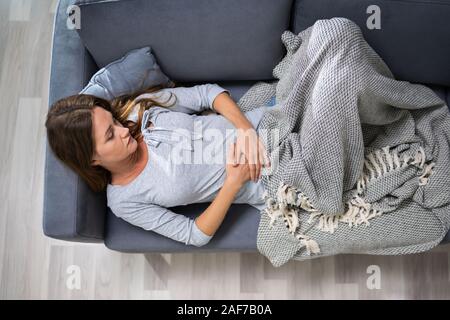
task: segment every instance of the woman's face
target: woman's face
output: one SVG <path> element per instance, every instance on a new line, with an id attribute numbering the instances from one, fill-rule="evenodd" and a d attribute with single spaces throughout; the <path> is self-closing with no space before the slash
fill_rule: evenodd
<path id="1" fill-rule="evenodd" d="M 135 152 L 138 146 L 137 142 L 130 134 L 128 128 L 122 126 L 120 122 L 113 118 L 112 113 L 100 107 L 94 107 L 92 110 L 92 116 L 93 134 L 95 142 L 95 148 L 93 160 L 93 165 L 100 165 L 106 168 L 112 167 L 116 164 L 126 159 Z"/>

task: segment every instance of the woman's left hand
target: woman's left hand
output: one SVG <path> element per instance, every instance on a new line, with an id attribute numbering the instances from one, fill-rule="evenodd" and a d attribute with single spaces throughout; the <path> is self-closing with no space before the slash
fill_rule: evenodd
<path id="1" fill-rule="evenodd" d="M 251 179 L 255 182 L 260 179 L 262 166 L 266 167 L 270 166 L 270 161 L 267 155 L 265 147 L 262 141 L 253 127 L 249 128 L 238 128 L 237 131 L 236 145 L 235 164 L 248 162 L 250 170 L 250 175 Z"/>

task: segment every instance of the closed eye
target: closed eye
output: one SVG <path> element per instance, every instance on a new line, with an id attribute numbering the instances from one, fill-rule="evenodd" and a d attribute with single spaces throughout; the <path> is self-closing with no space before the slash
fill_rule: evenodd
<path id="1" fill-rule="evenodd" d="M 109 137 L 107 141 L 108 141 L 114 138 L 114 129 L 110 130 L 112 131 L 112 133 L 110 137 Z M 115 119 L 113 121 L 114 124 L 117 124 L 118 121 Z"/>

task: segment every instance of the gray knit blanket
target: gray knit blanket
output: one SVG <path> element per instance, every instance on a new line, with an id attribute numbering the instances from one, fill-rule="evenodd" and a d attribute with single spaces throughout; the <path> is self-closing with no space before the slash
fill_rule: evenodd
<path id="1" fill-rule="evenodd" d="M 345 253 L 396 255 L 421 252 L 432 248 L 440 243 L 450 228 L 450 116 L 446 104 L 427 86 L 396 80 L 388 67 L 365 40 L 359 27 L 352 20 L 336 17 L 317 21 L 310 27 L 296 35 L 288 30 L 283 33 L 281 39 L 288 53 L 272 71 L 276 81 L 255 83 L 237 103 L 243 112 L 265 104 L 272 96 L 276 96 L 277 106 L 266 112 L 261 121 L 260 136 L 265 144 L 272 163 L 271 168 L 261 170 L 266 205 L 261 214 L 257 238 L 257 248 L 277 268 L 291 259 L 300 260 Z"/>

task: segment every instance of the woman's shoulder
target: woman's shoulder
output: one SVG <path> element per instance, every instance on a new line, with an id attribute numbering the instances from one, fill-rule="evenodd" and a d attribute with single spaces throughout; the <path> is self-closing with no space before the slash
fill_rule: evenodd
<path id="1" fill-rule="evenodd" d="M 117 191 L 119 190 L 110 189 L 107 193 L 107 205 L 116 216 L 120 216 L 125 215 L 139 206 L 139 202 L 137 202 L 131 194 L 126 195 L 122 192 Z"/>
<path id="2" fill-rule="evenodd" d="M 138 114 L 142 100 L 150 98 L 156 100 L 156 101 L 164 104 L 171 101 L 173 99 L 172 94 L 170 94 L 172 88 L 162 88 L 162 89 L 152 92 L 143 93 L 136 97 L 133 101 L 133 108 L 129 115 L 128 114 L 127 120 L 132 122 L 137 123 L 138 119 Z M 150 113 L 154 113 L 154 112 L 166 110 L 166 108 L 155 105 L 148 109 Z"/>
<path id="3" fill-rule="evenodd" d="M 152 92 L 148 93 L 144 93 L 136 97 L 134 101 L 137 105 L 141 100 L 151 98 L 163 104 L 170 103 L 174 102 L 175 97 L 175 93 L 174 88 L 162 88 L 162 89 Z"/>
<path id="4" fill-rule="evenodd" d="M 135 123 L 137 123 L 138 119 L 138 114 L 140 106 L 140 102 L 137 102 L 134 106 L 127 118 L 127 121 L 131 121 Z M 160 112 L 166 112 L 171 111 L 167 108 L 158 106 L 157 105 L 153 105 L 145 111 L 143 111 L 149 113 L 149 115 L 153 115 Z"/>
<path id="5" fill-rule="evenodd" d="M 124 199 L 123 192 L 121 192 L 121 186 L 115 185 L 108 183 L 106 190 L 107 206 L 111 208 L 116 207 L 121 204 L 121 202 L 127 199 Z"/>
<path id="6" fill-rule="evenodd" d="M 114 215 L 120 218 L 134 216 L 139 213 L 154 214 L 160 213 L 164 208 L 154 203 L 147 201 L 144 199 L 136 199 L 133 197 L 123 198 L 118 199 L 114 198 L 115 199 L 108 198 L 107 205 Z"/>

